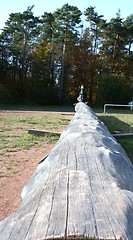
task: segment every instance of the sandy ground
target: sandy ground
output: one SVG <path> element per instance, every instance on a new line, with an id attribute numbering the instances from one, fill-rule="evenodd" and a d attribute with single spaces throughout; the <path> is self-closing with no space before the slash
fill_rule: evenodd
<path id="1" fill-rule="evenodd" d="M 51 150 L 54 146 L 54 144 L 47 144 L 43 146 L 45 147 L 35 147 L 28 149 L 30 150 L 25 150 L 16 152 L 12 152 L 8 154 L 8 156 L 4 155 L 0 157 L 0 168 L 2 169 L 2 167 L 1 163 L 5 162 L 7 164 L 8 160 L 9 162 L 13 162 L 15 163 L 14 170 L 12 167 L 11 170 L 9 165 L 8 169 L 8 173 L 0 178 L 0 220 L 1 220 L 12 214 L 14 212 L 19 208 L 21 201 L 21 194 L 23 187 L 27 184 L 36 168 L 38 164 Z"/>

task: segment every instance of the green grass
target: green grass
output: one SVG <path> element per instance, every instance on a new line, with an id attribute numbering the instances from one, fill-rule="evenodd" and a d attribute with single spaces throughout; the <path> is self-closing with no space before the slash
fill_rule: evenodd
<path id="1" fill-rule="evenodd" d="M 6 151 L 12 151 L 14 148 L 15 152 L 17 150 L 24 149 L 28 149 L 33 146 L 40 146 L 44 143 L 49 143 L 56 142 L 58 139 L 58 135 L 55 134 L 54 136 L 52 135 L 38 136 L 40 135 L 31 135 L 27 133 L 23 133 L 22 135 L 18 136 L 14 136 L 12 135 L 9 137 L 2 135 L 1 136 L 0 145 L 0 149 L 6 149 Z"/>
<path id="2" fill-rule="evenodd" d="M 104 123 L 112 134 L 116 131 L 119 131 L 121 133 L 128 133 L 133 132 L 133 114 L 105 114 L 101 113 L 103 114 L 98 114 L 99 117 Z"/>
<path id="3" fill-rule="evenodd" d="M 118 143 L 119 142 L 126 152 L 132 163 L 133 163 L 133 137 L 128 137 L 124 138 L 117 138 Z"/>
<path id="4" fill-rule="evenodd" d="M 5 154 L 2 152 L 8 152 L 17 151 L 21 149 L 28 149 L 33 146 L 42 146 L 46 143 L 51 143 L 56 142 L 59 138 L 60 137 L 56 134 L 54 135 L 52 134 L 38 135 L 28 134 L 28 130 L 31 129 L 44 130 L 58 131 L 62 131 L 68 124 L 72 116 L 63 115 L 54 113 L 36 112 L 28 113 L 15 113 L 11 112 L 5 113 L 7 112 L 0 114 L 0 127 L 1 125 L 0 132 L 0 155 Z"/>
<path id="5" fill-rule="evenodd" d="M 0 114 L 0 154 L 2 155 L 8 152 L 17 151 L 21 149 L 28 149 L 33 146 L 42 146 L 46 143 L 51 143 L 56 142 L 60 137 L 56 135 L 49 135 L 49 134 L 41 136 L 37 135 L 28 134 L 28 129 L 46 130 L 57 131 L 63 131 L 71 120 L 72 116 L 68 115 L 63 115 L 59 113 L 33 112 L 29 113 L 15 113 L 9 112 L 11 113 L 4 113 Z M 99 113 L 97 115 L 104 123 L 112 134 L 116 131 L 119 131 L 119 133 L 124 133 L 133 132 L 133 115 L 130 111 L 122 113 L 105 113 L 107 114 Z M 117 141 L 120 143 L 127 153 L 133 163 L 133 137 L 127 137 L 125 138 L 117 138 Z"/>
<path id="6" fill-rule="evenodd" d="M 120 133 L 133 133 L 133 114 L 130 113 L 126 114 L 127 113 L 121 114 L 123 113 L 117 114 L 106 114 L 100 113 L 102 114 L 98 114 L 99 117 L 101 121 L 103 121 L 105 125 L 106 125 L 108 129 L 112 134 L 116 132 L 117 130 Z M 133 138 L 131 135 L 130 137 L 126 137 L 118 138 L 118 137 L 116 138 L 117 142 L 119 142 L 126 152 L 133 164 Z"/>
<path id="7" fill-rule="evenodd" d="M 49 114 L 51 113 L 44 114 L 38 113 L 38 115 L 33 113 L 32 114 L 24 113 L 23 115 L 21 114 L 16 114 L 18 113 L 12 114 L 8 113 L 9 118 L 5 117 L 0 117 L 0 122 L 1 126 L 3 124 L 5 128 L 5 124 L 6 122 L 6 127 L 9 128 L 8 123 L 11 127 L 12 126 L 15 124 L 16 126 L 22 123 L 23 124 L 36 125 L 41 126 L 45 126 L 49 125 L 56 126 L 65 125 L 69 123 L 69 119 L 63 119 L 61 116 L 61 114 Z"/>

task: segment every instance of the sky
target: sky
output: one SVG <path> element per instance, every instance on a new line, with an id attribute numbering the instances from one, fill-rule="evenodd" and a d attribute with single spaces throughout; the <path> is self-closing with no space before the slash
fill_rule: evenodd
<path id="1" fill-rule="evenodd" d="M 108 20 L 109 21 L 112 17 L 116 17 L 116 13 L 117 13 L 119 8 L 121 11 L 121 17 L 125 19 L 126 19 L 126 17 L 133 13 L 133 0 L 1 0 L 0 7 L 0 29 L 2 29 L 5 25 L 6 20 L 8 20 L 9 16 L 10 13 L 14 13 L 19 12 L 23 13 L 23 11 L 27 10 L 27 7 L 30 6 L 34 5 L 33 12 L 34 12 L 34 16 L 39 16 L 43 15 L 44 12 L 54 12 L 57 8 L 61 8 L 64 4 L 68 3 L 69 5 L 76 6 L 83 12 L 86 8 L 92 6 L 92 7 L 96 7 L 95 10 L 99 15 L 104 15 L 104 19 Z"/>

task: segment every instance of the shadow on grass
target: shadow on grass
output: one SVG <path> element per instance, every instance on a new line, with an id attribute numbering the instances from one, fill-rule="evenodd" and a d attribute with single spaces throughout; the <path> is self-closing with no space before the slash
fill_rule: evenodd
<path id="1" fill-rule="evenodd" d="M 133 129 L 132 125 L 129 124 L 125 122 L 118 119 L 117 117 L 109 115 L 110 116 L 103 115 L 105 116 L 99 116 L 99 119 L 104 122 L 104 123 L 107 127 L 109 131 L 113 134 L 117 132 L 120 133 L 133 133 Z M 127 117 L 128 119 L 128 116 Z M 132 122 L 133 124 L 133 121 Z"/>
<path id="2" fill-rule="evenodd" d="M 117 142 L 119 142 L 123 148 L 126 152 L 132 163 L 133 163 L 133 136 L 129 136 L 131 137 L 116 138 Z"/>
<path id="3" fill-rule="evenodd" d="M 60 106 L 56 105 L 39 105 L 35 104 L 27 105 L 11 104 L 4 104 L 0 106 L 0 112 L 2 109 L 2 111 L 6 110 L 5 111 L 32 111 L 48 111 L 52 112 L 50 111 L 57 112 L 74 112 L 74 108 L 73 106 L 59 105 Z"/>
<path id="4" fill-rule="evenodd" d="M 131 110 L 128 108 L 116 108 L 110 107 L 106 109 L 106 114 L 133 114 L 133 110 Z M 104 113 L 104 108 L 95 108 L 94 106 L 93 110 L 94 112 L 99 113 Z"/>
<path id="5" fill-rule="evenodd" d="M 106 116 L 106 115 L 104 116 L 99 116 L 99 119 L 104 122 L 104 123 L 110 132 L 111 134 L 118 133 L 133 133 L 133 129 L 132 125 L 129 124 L 119 120 L 118 118 L 110 115 L 111 116 Z M 133 163 L 133 136 L 123 136 L 125 137 L 121 136 L 123 137 L 116 137 L 117 142 L 120 143 L 123 148 L 126 152 L 132 163 Z"/>

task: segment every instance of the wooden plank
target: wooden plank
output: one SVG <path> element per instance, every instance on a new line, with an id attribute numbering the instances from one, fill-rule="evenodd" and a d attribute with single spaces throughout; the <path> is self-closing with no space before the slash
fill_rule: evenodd
<path id="1" fill-rule="evenodd" d="M 59 135 L 61 135 L 61 132 L 53 131 L 45 130 L 44 128 L 44 130 L 30 129 L 28 131 L 29 134 L 45 135 L 46 134 Z"/>
<path id="2" fill-rule="evenodd" d="M 122 134 L 118 133 L 114 133 L 113 136 L 116 137 L 132 137 L 133 135 L 133 133 L 122 133 L 124 134 L 120 133 Z"/>
<path id="3" fill-rule="evenodd" d="M 48 156 L 38 166 L 35 172 L 28 183 L 24 188 L 22 192 L 22 204 L 16 213 L 8 218 L 0 222 L 0 239 L 5 240 L 22 240 L 67 239 L 73 239 L 77 240 L 81 239 L 100 240 L 133 240 L 133 174 L 133 166 L 122 147 L 116 141 L 104 125 L 92 110 L 83 103 L 78 103 L 75 108 L 76 112 L 68 127 L 64 130 L 55 146 Z"/>

